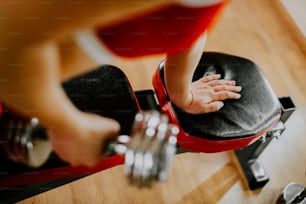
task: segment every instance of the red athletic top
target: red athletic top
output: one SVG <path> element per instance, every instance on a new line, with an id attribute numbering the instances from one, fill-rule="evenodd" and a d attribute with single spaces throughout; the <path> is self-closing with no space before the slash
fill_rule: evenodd
<path id="1" fill-rule="evenodd" d="M 117 24 L 102 28 L 97 26 L 91 34 L 95 36 L 96 40 L 89 42 L 84 42 L 83 46 L 89 55 L 97 55 L 92 58 L 96 58 L 102 55 L 101 50 L 107 50 L 108 54 L 127 58 L 166 53 L 171 54 L 177 53 L 188 48 L 208 29 L 209 29 L 228 0 L 186 0 L 187 3 L 172 5 L 157 11 L 155 11 L 123 21 Z M 101 48 L 95 50 L 90 48 L 95 46 L 100 43 Z M 196 2 L 197 5 L 188 5 L 191 1 Z"/>
<path id="2" fill-rule="evenodd" d="M 119 24 L 110 26 L 111 27 L 100 29 L 97 26 L 96 34 L 110 50 L 120 56 L 127 57 L 132 57 L 163 53 L 175 53 L 190 47 L 193 42 L 210 26 L 218 12 L 224 3 L 219 3 L 214 5 L 202 7 L 188 7 L 181 5 L 175 5 L 168 7 L 156 12 L 154 12 L 128 20 Z"/>

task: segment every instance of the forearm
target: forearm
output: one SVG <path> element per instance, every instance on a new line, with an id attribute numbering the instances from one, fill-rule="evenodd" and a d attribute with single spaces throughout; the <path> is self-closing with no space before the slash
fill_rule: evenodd
<path id="1" fill-rule="evenodd" d="M 29 116 L 36 116 L 45 124 L 49 126 L 55 127 L 60 124 L 63 125 L 63 123 L 69 121 L 67 117 L 71 117 L 76 112 L 70 103 L 60 85 L 59 78 L 59 63 L 57 49 L 53 43 L 47 43 L 41 45 L 33 46 L 31 50 L 21 50 L 20 52 L 12 53 L 9 49 L 7 52 L 7 56 L 2 55 L 0 58 L 0 74 L 2 81 L 0 88 L 0 97 L 8 106 L 16 111 Z M 62 117 L 58 117 L 60 113 Z M 14 50 L 13 47 L 10 48 Z"/>
<path id="2" fill-rule="evenodd" d="M 206 33 L 201 38 L 194 43 L 192 47 L 178 54 L 174 55 L 167 55 L 165 63 L 165 80 L 167 91 L 172 102 L 174 102 L 177 106 L 182 108 L 187 106 L 191 102 L 190 99 L 192 99 L 190 95 L 190 87 L 192 80 L 193 74 L 197 66 L 202 55 L 206 39 Z"/>

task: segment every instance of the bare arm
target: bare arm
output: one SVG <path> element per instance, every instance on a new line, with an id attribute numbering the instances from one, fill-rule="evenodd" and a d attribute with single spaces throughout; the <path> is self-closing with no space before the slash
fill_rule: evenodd
<path id="1" fill-rule="evenodd" d="M 2 83 L 0 87 L 0 98 L 11 108 L 26 115 L 38 117 L 45 126 L 50 129 L 50 138 L 54 149 L 62 159 L 76 165 L 82 164 L 89 165 L 95 165 L 101 158 L 101 148 L 104 140 L 117 134 L 119 130 L 119 124 L 115 121 L 95 115 L 81 112 L 75 108 L 65 94 L 61 86 L 61 68 L 58 52 L 57 41 L 63 36 L 69 35 L 76 30 L 98 23 L 103 26 L 129 16 L 152 10 L 169 3 L 170 1 L 157 0 L 153 1 L 128 1 L 124 0 L 98 1 L 81 1 L 81 4 L 73 4 L 74 1 L 36 1 L 32 0 L 12 3 L 8 0 L 1 2 L 0 11 L 1 15 L 0 26 L 0 78 Z M 71 72 L 70 77 L 75 73 Z"/>
<path id="2" fill-rule="evenodd" d="M 205 43 L 205 34 L 199 40 L 194 43 L 192 47 L 176 55 L 168 55 L 165 64 L 165 80 L 168 93 L 172 102 L 180 108 L 187 112 L 194 114 L 198 114 L 212 112 L 216 111 L 223 107 L 223 100 L 230 99 L 240 99 L 240 94 L 236 93 L 241 90 L 241 87 L 235 86 L 235 82 L 233 81 L 220 80 L 220 75 L 215 75 L 207 76 L 192 83 L 192 77 L 201 57 Z"/>
<path id="3" fill-rule="evenodd" d="M 1 99 L 11 108 L 28 116 L 34 116 L 39 118 L 42 124 L 48 128 L 50 133 L 49 137 L 54 149 L 62 159 L 74 165 L 94 165 L 102 159 L 101 150 L 104 140 L 117 135 L 119 128 L 118 123 L 110 119 L 105 118 L 92 114 L 82 112 L 78 110 L 73 106 L 61 87 L 59 72 L 59 63 L 57 47 L 54 43 L 50 42 L 42 45 L 33 46 L 31 50 L 16 52 L 12 57 L 8 56 L 7 58 L 1 57 L 1 62 L 8 66 L 6 67 L 1 66 L 0 73 L 2 83 L 0 87 Z"/>

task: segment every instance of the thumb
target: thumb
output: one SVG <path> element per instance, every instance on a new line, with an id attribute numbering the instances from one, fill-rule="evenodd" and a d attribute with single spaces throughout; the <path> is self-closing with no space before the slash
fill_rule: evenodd
<path id="1" fill-rule="evenodd" d="M 83 113 L 83 118 L 82 116 L 83 123 L 86 127 L 92 130 L 96 130 L 98 132 L 103 133 L 99 135 L 104 138 L 102 139 L 110 139 L 118 135 L 119 131 L 120 131 L 120 127 L 119 123 L 115 120 L 110 118 L 103 117 L 99 115 L 92 113 Z"/>

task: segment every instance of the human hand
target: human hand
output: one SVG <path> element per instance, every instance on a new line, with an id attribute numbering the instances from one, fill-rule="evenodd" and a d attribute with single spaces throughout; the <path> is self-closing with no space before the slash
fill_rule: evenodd
<path id="1" fill-rule="evenodd" d="M 116 121 L 109 118 L 105 118 L 91 113 L 80 113 L 80 117 L 77 121 L 77 126 L 73 127 L 67 129 L 67 126 L 59 127 L 49 130 L 50 136 L 49 138 L 55 152 L 59 155 L 61 159 L 68 162 L 72 165 L 78 165 L 93 166 L 97 164 L 103 157 L 102 151 L 106 141 L 108 141 L 118 135 L 119 129 L 119 125 Z"/>
<path id="2" fill-rule="evenodd" d="M 213 74 L 215 75 L 210 75 L 193 82 L 190 87 L 190 90 L 187 101 L 185 106 L 180 108 L 189 113 L 196 114 L 201 114 L 205 113 L 214 112 L 220 110 L 224 105 L 223 101 L 229 99 L 238 99 L 242 96 L 237 92 L 241 92 L 241 87 L 236 85 L 235 81 L 223 80 L 220 79 L 221 75 L 217 74 Z"/>

